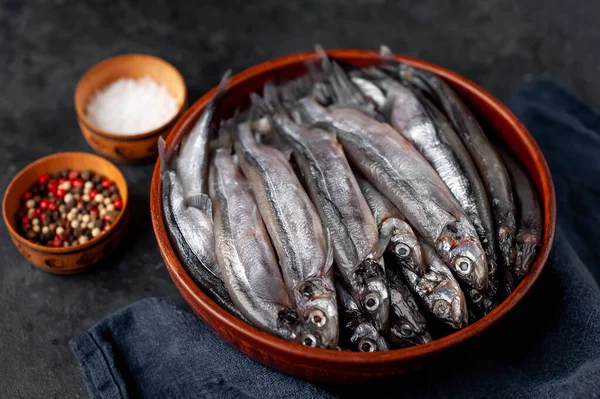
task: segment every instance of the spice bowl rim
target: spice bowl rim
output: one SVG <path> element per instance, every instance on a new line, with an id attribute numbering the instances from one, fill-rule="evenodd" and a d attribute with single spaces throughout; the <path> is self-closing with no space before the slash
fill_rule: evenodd
<path id="1" fill-rule="evenodd" d="M 194 282 L 177 255 L 177 251 L 169 238 L 162 208 L 160 161 L 156 162 L 152 180 L 150 201 L 152 222 L 159 248 L 167 269 L 178 290 L 195 313 L 214 331 L 228 343 L 256 361 L 289 374 L 313 381 L 330 382 L 341 382 L 362 381 L 413 370 L 428 362 L 431 356 L 461 343 L 479 334 L 506 316 L 527 294 L 539 277 L 547 262 L 554 240 L 556 224 L 556 202 L 552 178 L 544 157 L 532 136 L 514 114 L 497 99 L 475 83 L 452 71 L 435 64 L 418 59 L 401 55 L 394 55 L 397 59 L 436 74 L 480 104 L 480 108 L 485 111 L 489 119 L 497 122 L 508 132 L 502 132 L 504 137 L 521 162 L 526 161 L 527 176 L 533 177 L 543 207 L 544 229 L 543 241 L 529 274 L 520 282 L 511 295 L 489 314 L 465 328 L 422 345 L 388 351 L 368 353 L 337 351 L 306 347 L 294 342 L 289 342 L 261 330 L 233 316 L 211 299 Z M 259 81 L 263 82 L 283 76 L 305 62 L 316 60 L 319 56 L 315 51 L 293 54 L 269 60 L 249 68 L 233 76 L 229 85 L 231 92 L 238 90 L 245 93 Z M 166 140 L 167 150 L 172 149 L 188 134 L 215 92 L 214 87 L 192 105 L 173 128 Z M 381 58 L 377 51 L 353 49 L 330 49 L 325 52 L 332 57 L 361 62 L 365 64 L 375 62 Z"/>
<path id="2" fill-rule="evenodd" d="M 129 200 L 128 185 L 122 173 L 118 167 L 108 160 L 96 154 L 84 152 L 59 152 L 42 157 L 30 163 L 21 169 L 12 179 L 7 187 L 3 198 L 2 207 L 2 211 L 4 222 L 11 236 L 17 240 L 23 245 L 40 253 L 56 254 L 57 255 L 81 251 L 94 246 L 109 236 L 125 219 L 125 215 L 128 209 Z M 27 171 L 41 164 L 46 163 L 52 160 L 72 156 L 87 156 L 95 158 L 97 162 L 106 162 L 113 166 L 125 184 L 124 185 L 125 192 L 119 193 L 123 201 L 122 209 L 109 229 L 85 243 L 67 247 L 63 247 L 57 248 L 33 243 L 21 235 L 13 225 L 14 221 L 15 215 L 9 216 L 7 213 L 7 203 L 9 194 L 17 194 L 21 195 L 24 193 L 12 193 L 14 187 L 17 183 Z"/>
<path id="3" fill-rule="evenodd" d="M 181 72 L 171 63 L 160 57 L 148 54 L 140 53 L 126 53 L 107 58 L 100 61 L 91 67 L 82 75 L 77 84 L 74 93 L 74 105 L 77 117 L 85 126 L 93 132 L 111 140 L 120 141 L 136 141 L 149 138 L 163 133 L 166 128 L 174 124 L 182 115 L 182 111 L 186 109 L 188 92 L 187 86 Z M 183 97 L 181 102 L 178 106 L 177 112 L 167 121 L 158 127 L 151 130 L 133 134 L 120 134 L 105 130 L 100 128 L 89 120 L 85 108 L 89 102 L 89 98 L 79 98 L 81 89 L 86 79 L 99 70 L 106 67 L 111 64 L 129 58 L 139 58 L 151 60 L 160 64 L 174 71 L 177 78 L 178 82 L 183 89 Z M 123 77 L 122 76 L 112 81 L 111 83 Z"/>

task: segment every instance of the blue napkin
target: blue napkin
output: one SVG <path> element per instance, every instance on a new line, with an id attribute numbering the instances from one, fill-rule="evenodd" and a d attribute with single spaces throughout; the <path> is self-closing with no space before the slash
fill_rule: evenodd
<path id="1" fill-rule="evenodd" d="M 325 398 L 337 396 L 386 397 L 410 396 L 478 398 L 485 397 L 598 397 L 600 390 L 600 288 L 598 284 L 600 273 L 600 213 L 595 206 L 600 203 L 600 116 L 551 81 L 537 80 L 517 94 L 507 103 L 535 137 L 549 164 L 555 184 L 558 206 L 558 226 L 554 248 L 545 271 L 530 293 L 511 313 L 491 329 L 461 345 L 444 352 L 437 367 L 403 377 L 396 377 L 356 387 L 317 386 L 279 373 L 251 360 L 222 341 L 195 316 L 157 298 L 138 302 L 112 315 L 72 340 L 71 345 L 82 367 L 91 398 L 126 398 L 133 397 L 156 398 Z"/>

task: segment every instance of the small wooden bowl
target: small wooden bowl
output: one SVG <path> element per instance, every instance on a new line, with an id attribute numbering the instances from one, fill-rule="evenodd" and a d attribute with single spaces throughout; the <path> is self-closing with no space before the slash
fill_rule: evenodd
<path id="1" fill-rule="evenodd" d="M 116 166 L 102 157 L 90 153 L 66 152 L 47 156 L 28 165 L 15 176 L 9 185 L 4 196 L 2 208 L 3 218 L 14 244 L 24 257 L 35 266 L 47 272 L 58 274 L 72 274 L 81 272 L 89 269 L 113 251 L 118 245 L 125 231 L 129 217 L 128 210 L 128 191 L 125 178 Z M 57 173 L 66 169 L 82 171 L 89 170 L 106 177 L 115 182 L 120 194 L 123 204 L 122 209 L 109 230 L 90 240 L 85 244 L 62 248 L 53 248 L 32 243 L 18 233 L 17 222 L 15 217 L 21 205 L 22 196 L 37 180 L 44 173 Z"/>
<path id="2" fill-rule="evenodd" d="M 399 60 L 430 71 L 440 76 L 452 86 L 471 108 L 513 151 L 520 160 L 533 180 L 540 196 L 543 209 L 543 242 L 530 272 L 507 299 L 488 315 L 465 328 L 427 344 L 403 349 L 371 353 L 344 352 L 305 347 L 295 343 L 291 343 L 264 332 L 236 318 L 213 302 L 201 289 L 196 286 L 181 264 L 168 237 L 162 211 L 160 167 L 157 161 L 152 181 L 150 201 L 153 226 L 161 253 L 171 277 L 181 294 L 196 314 L 224 340 L 254 360 L 288 374 L 313 381 L 343 384 L 354 383 L 425 368 L 438 362 L 442 351 L 459 344 L 485 330 L 502 318 L 516 306 L 531 288 L 540 275 L 546 263 L 554 240 L 556 217 L 556 204 L 553 184 L 548 166 L 534 139 L 514 115 L 498 100 L 474 83 L 455 73 L 433 64 L 407 57 L 397 56 Z M 230 92 L 215 114 L 215 118 L 229 117 L 237 107 L 247 105 L 249 93 L 260 90 L 268 80 L 296 77 L 307 72 L 304 62 L 318 59 L 318 53 L 306 52 L 268 61 L 239 73 L 231 79 Z M 176 124 L 167 140 L 167 150 L 171 149 L 187 135 L 215 92 L 214 88 L 197 101 Z M 378 51 L 352 50 L 327 50 L 329 55 L 357 66 L 375 65 L 381 61 Z"/>
<path id="3" fill-rule="evenodd" d="M 74 99 L 78 122 L 82 133 L 89 145 L 97 152 L 117 162 L 124 163 L 141 163 L 155 160 L 157 156 L 157 143 L 160 136 L 166 137 L 175 123 L 187 108 L 187 90 L 183 77 L 173 65 L 159 58 L 153 56 L 140 54 L 128 54 L 107 59 L 97 64 L 85 73 L 77 85 Z M 93 125 L 88 119 L 86 113 L 87 105 L 94 93 L 120 78 L 132 78 L 139 79 L 147 76 L 166 86 L 177 102 L 179 111 L 169 121 L 162 126 L 151 131 L 130 135 L 115 134 L 101 129 Z"/>

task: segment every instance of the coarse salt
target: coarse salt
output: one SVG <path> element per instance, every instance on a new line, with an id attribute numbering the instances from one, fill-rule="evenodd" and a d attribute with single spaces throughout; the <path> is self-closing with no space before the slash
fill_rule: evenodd
<path id="1" fill-rule="evenodd" d="M 159 128 L 176 115 L 178 108 L 177 101 L 165 86 L 148 77 L 138 79 L 122 78 L 113 82 L 103 89 L 94 94 L 87 107 L 87 116 L 91 123 L 101 129 L 112 133 L 126 135 L 143 133 Z"/>

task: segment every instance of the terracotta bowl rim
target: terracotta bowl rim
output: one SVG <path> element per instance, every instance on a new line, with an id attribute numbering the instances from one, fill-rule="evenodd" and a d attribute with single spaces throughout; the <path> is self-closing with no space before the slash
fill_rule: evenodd
<path id="1" fill-rule="evenodd" d="M 539 169 L 541 174 L 540 187 L 545 187 L 549 195 L 548 202 L 543 205 L 549 213 L 548 240 L 538 253 L 536 260 L 529 273 L 508 298 L 503 301 L 496 309 L 481 319 L 465 328 L 426 344 L 402 349 L 369 353 L 338 351 L 307 347 L 276 337 L 238 319 L 210 299 L 193 281 L 181 264 L 169 240 L 162 211 L 160 165 L 160 160 L 156 162 L 152 178 L 150 203 L 152 223 L 162 257 L 170 275 L 178 289 L 197 314 L 204 319 L 211 318 L 210 326 L 219 323 L 230 331 L 228 342 L 236 341 L 235 336 L 239 335 L 255 341 L 266 350 L 310 362 L 321 361 L 342 365 L 377 365 L 395 363 L 428 355 L 451 347 L 477 335 L 498 321 L 517 305 L 537 280 L 546 264 L 554 241 L 556 222 L 556 201 L 553 183 L 547 163 L 535 141 L 525 127 L 509 109 L 493 96 L 475 83 L 449 70 L 435 64 L 407 56 L 395 55 L 397 59 L 433 72 L 453 84 L 471 92 L 479 101 L 483 101 L 503 119 L 509 123 L 527 151 L 539 159 Z M 318 58 L 317 52 L 312 51 L 293 54 L 270 60 L 251 67 L 233 76 L 229 87 L 234 88 L 247 80 L 264 74 L 267 69 L 273 72 L 287 66 Z M 167 149 L 179 142 L 200 114 L 215 92 L 215 86 L 190 107 L 173 128 L 167 139 Z M 379 51 L 355 49 L 330 49 L 325 52 L 333 57 L 349 57 L 371 60 L 379 56 Z M 193 299 L 189 300 L 183 294 L 183 290 Z"/>
<path id="2" fill-rule="evenodd" d="M 99 62 L 94 65 L 84 73 L 78 82 L 74 94 L 74 104 L 77 117 L 93 134 L 97 134 L 113 141 L 136 141 L 149 138 L 161 134 L 166 129 L 177 121 L 182 115 L 182 111 L 186 109 L 188 90 L 181 72 L 172 64 L 164 59 L 153 55 L 140 53 L 126 53 L 107 58 Z M 174 71 L 183 90 L 183 97 L 182 102 L 174 116 L 162 125 L 152 130 L 134 134 L 118 134 L 99 128 L 88 119 L 82 104 L 77 101 L 78 96 L 84 81 L 94 72 L 105 67 L 118 60 L 128 59 L 126 58 L 140 58 L 149 60 L 153 62 L 157 62 L 165 67 Z"/>
<path id="3" fill-rule="evenodd" d="M 61 152 L 45 156 L 34 161 L 22 168 L 13 178 L 7 187 L 4 196 L 2 206 L 2 211 L 4 222 L 7 227 L 9 234 L 21 244 L 39 253 L 62 255 L 73 253 L 80 252 L 96 245 L 104 240 L 116 230 L 120 226 L 125 214 L 128 210 L 129 198 L 128 187 L 127 182 L 119 168 L 111 162 L 104 158 L 96 154 L 84 152 Z M 125 198 L 122 208 L 114 222 L 108 230 L 97 237 L 93 238 L 86 243 L 68 247 L 54 248 L 32 243 L 18 233 L 13 227 L 10 217 L 14 218 L 14 215 L 10 216 L 7 213 L 7 204 L 8 194 L 13 189 L 13 185 L 30 169 L 36 166 L 58 158 L 63 158 L 74 155 L 81 156 L 93 157 L 96 162 L 103 162 L 112 165 L 125 183 L 125 192 L 120 192 L 121 198 Z"/>

